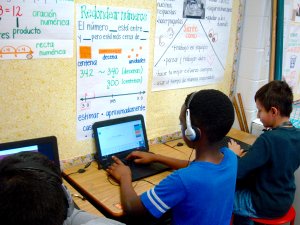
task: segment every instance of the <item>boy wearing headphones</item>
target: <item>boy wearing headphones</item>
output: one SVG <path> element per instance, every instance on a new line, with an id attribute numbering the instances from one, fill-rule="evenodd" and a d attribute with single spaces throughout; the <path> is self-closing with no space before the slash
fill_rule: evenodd
<path id="1" fill-rule="evenodd" d="M 241 149 L 239 145 L 232 140 L 228 146 L 240 157 L 238 161 L 237 188 L 234 205 L 235 225 L 248 224 L 254 224 L 247 217 L 261 218 L 275 218 L 285 215 L 293 204 L 296 187 L 294 173 L 298 168 L 300 164 L 300 129 L 294 128 L 289 119 L 291 111 L 292 113 L 293 94 L 291 89 L 285 81 L 280 81 L 276 80 L 268 83 L 260 88 L 256 93 L 254 97 L 258 111 L 257 115 L 265 127 L 270 130 L 260 135 L 246 154 Z"/>
<path id="2" fill-rule="evenodd" d="M 5 157 L 0 162 L 0 212 L 1 224 L 10 225 L 121 225 L 123 224 L 106 218 L 102 218 L 74 208 L 74 204 L 71 196 L 66 188 L 62 183 L 60 172 L 56 165 L 45 156 L 39 153 L 33 152 L 22 152 Z"/>
<path id="3" fill-rule="evenodd" d="M 237 158 L 233 152 L 226 147 L 220 149 L 217 144 L 229 132 L 234 120 L 234 112 L 232 104 L 228 97 L 220 91 L 210 89 L 208 90 L 203 90 L 188 95 L 181 109 L 179 120 L 181 124 L 182 130 L 183 138 L 187 145 L 196 151 L 195 159 L 191 162 L 184 160 L 180 160 L 156 154 L 141 152 L 134 152 L 127 158 L 132 158 L 137 163 L 161 162 L 177 170 L 176 170 L 157 185 L 140 196 L 137 195 L 132 186 L 130 169 L 126 166 L 116 157 L 114 157 L 115 162 L 107 171 L 116 179 L 120 182 L 121 198 L 122 206 L 127 215 L 137 217 L 137 215 L 143 219 L 149 214 L 156 218 L 160 218 L 165 213 L 171 209 L 172 220 L 172 224 L 178 224 L 193 225 L 197 224 L 206 225 L 225 225 L 230 223 L 232 213 L 237 169 Z"/>

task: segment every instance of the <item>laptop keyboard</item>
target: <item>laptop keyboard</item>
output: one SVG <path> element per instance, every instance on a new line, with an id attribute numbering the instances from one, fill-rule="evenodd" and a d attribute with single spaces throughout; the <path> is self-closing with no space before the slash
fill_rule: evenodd
<path id="1" fill-rule="evenodd" d="M 167 170 L 170 170 L 170 168 L 160 163 L 141 164 L 138 164 L 134 162 L 134 160 L 121 159 L 122 162 L 126 165 L 130 167 L 132 176 L 132 181 L 135 181 L 146 177 L 160 173 Z"/>
<path id="2" fill-rule="evenodd" d="M 228 147 L 228 141 L 229 143 L 231 138 L 232 139 L 236 142 L 242 147 L 240 148 L 245 150 L 243 151 L 248 151 L 251 146 L 251 145 L 241 141 L 228 136 L 226 136 L 219 142 L 219 146 L 221 147 L 225 147 L 224 146 Z"/>
<path id="3" fill-rule="evenodd" d="M 136 167 L 136 164 L 138 166 L 142 164 L 137 164 L 133 161 L 135 160 L 130 160 L 132 159 L 128 160 L 124 158 L 125 159 L 121 159 L 122 162 L 126 165 L 130 167 Z"/>

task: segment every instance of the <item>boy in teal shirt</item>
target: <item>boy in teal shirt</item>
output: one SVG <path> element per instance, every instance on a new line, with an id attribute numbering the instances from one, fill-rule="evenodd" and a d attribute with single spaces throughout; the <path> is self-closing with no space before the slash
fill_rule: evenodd
<path id="1" fill-rule="evenodd" d="M 285 81 L 272 81 L 259 89 L 255 95 L 255 100 L 258 111 L 257 115 L 265 127 L 270 130 L 260 135 L 246 154 L 242 150 L 239 145 L 232 140 L 229 144 L 229 148 L 233 150 L 240 157 L 238 161 L 237 188 L 235 196 L 234 213 L 239 221 L 235 221 L 234 225 L 249 224 L 254 224 L 246 217 L 267 218 L 274 218 L 282 216 L 289 210 L 294 200 L 294 196 L 296 188 L 294 174 L 300 163 L 300 130 L 295 128 L 289 121 L 289 117 L 292 110 L 293 94 L 291 89 Z"/>

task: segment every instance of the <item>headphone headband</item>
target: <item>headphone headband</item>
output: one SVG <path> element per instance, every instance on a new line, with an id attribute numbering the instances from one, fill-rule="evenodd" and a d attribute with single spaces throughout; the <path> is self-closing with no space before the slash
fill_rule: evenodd
<path id="1" fill-rule="evenodd" d="M 190 104 L 191 102 L 194 97 L 198 92 L 193 92 L 189 98 L 189 99 L 186 106 L 187 108 L 188 110 L 190 106 Z"/>

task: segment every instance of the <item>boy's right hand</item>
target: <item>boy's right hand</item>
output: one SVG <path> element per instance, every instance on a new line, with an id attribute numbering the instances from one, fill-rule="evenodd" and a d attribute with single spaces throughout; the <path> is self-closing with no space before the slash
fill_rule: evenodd
<path id="1" fill-rule="evenodd" d="M 133 151 L 133 152 L 129 154 L 126 158 L 126 159 L 130 160 L 134 160 L 135 163 L 146 164 L 148 164 L 155 161 L 155 154 L 147 152 L 137 151 Z"/>

